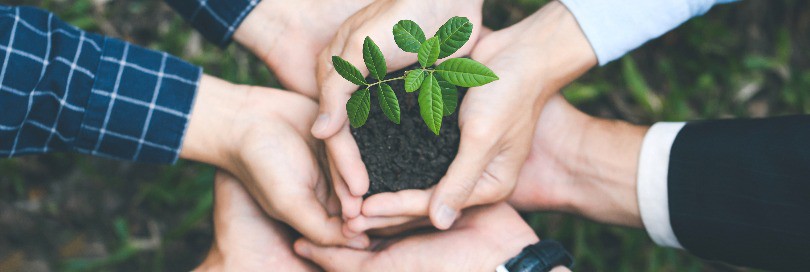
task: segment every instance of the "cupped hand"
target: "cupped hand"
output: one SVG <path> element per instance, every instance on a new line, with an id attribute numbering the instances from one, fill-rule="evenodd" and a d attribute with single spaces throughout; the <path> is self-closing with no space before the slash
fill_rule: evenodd
<path id="1" fill-rule="evenodd" d="M 533 210 L 553 210 L 572 211 L 571 199 L 575 192 L 569 191 L 577 189 L 569 183 L 575 175 L 569 162 L 578 156 L 580 139 L 586 126 L 593 118 L 578 111 L 559 94 L 555 94 L 544 106 L 537 122 L 528 148 L 529 154 L 520 167 L 515 190 L 508 201 L 518 209 Z M 412 222 L 427 215 L 431 196 L 435 191 L 435 187 L 427 190 L 407 190 L 394 193 L 383 193 L 369 197 L 364 202 L 362 216 L 347 220 L 347 227 L 350 231 L 358 233 L 368 231 L 396 227 Z"/>
<path id="2" fill-rule="evenodd" d="M 181 153 L 182 157 L 216 165 L 237 177 L 263 210 L 272 217 L 288 224 L 307 237 L 320 244 L 343 245 L 361 248 L 368 244 L 368 238 L 363 235 L 352 238 L 345 237 L 342 233 L 343 220 L 339 217 L 339 204 L 321 170 L 318 156 L 319 144 L 309 133 L 308 129 L 314 119 L 317 105 L 311 100 L 299 94 L 269 88 L 238 86 L 205 75 L 200 82 L 200 86 Z"/>
<path id="3" fill-rule="evenodd" d="M 266 216 L 234 176 L 219 170 L 215 177 L 214 193 L 215 197 L 213 217 L 214 229 L 214 241 L 208 255 L 201 265 L 193 271 L 259 271 L 269 269 L 280 271 L 320 271 L 320 269 L 294 253 L 293 248 L 295 233 L 285 225 Z"/>
<path id="4" fill-rule="evenodd" d="M 470 89 L 462 102 L 459 114 L 461 137 L 459 152 L 438 185 L 426 191 L 409 190 L 372 196 L 363 204 L 362 214 L 369 217 L 393 217 L 400 221 L 406 216 L 429 215 L 434 225 L 441 229 L 449 228 L 462 208 L 505 200 L 515 188 L 519 172 L 528 154 L 538 118 L 546 102 L 562 87 L 596 64 L 595 56 L 572 14 L 559 2 L 551 2 L 535 14 L 513 26 L 490 34 L 480 40 L 472 54 L 473 58 L 483 63 L 494 71 L 501 79 L 484 86 Z M 359 229 L 373 227 L 370 219 L 362 223 L 354 223 Z M 389 225 L 391 221 L 385 222 L 375 219 L 376 225 Z M 401 203 L 396 206 L 384 203 Z"/>
<path id="5" fill-rule="evenodd" d="M 300 0 L 292 1 L 266 0 L 260 2 L 246 17 L 234 34 L 234 39 L 247 48 L 268 65 L 282 85 L 286 88 L 300 93 L 314 99 L 318 99 L 318 89 L 316 77 L 316 68 L 319 54 L 332 40 L 341 24 L 353 14 L 372 2 L 372 0 Z"/>
<path id="6" fill-rule="evenodd" d="M 392 30 L 394 25 L 401 20 L 412 20 L 422 27 L 427 36 L 431 36 L 449 19 L 455 16 L 467 17 L 474 26 L 470 39 L 476 41 L 481 29 L 481 16 L 482 0 L 447 0 L 443 1 L 425 0 L 379 0 L 362 9 L 348 19 L 339 29 L 336 36 L 320 55 L 317 72 L 320 85 L 320 114 L 311 130 L 315 137 L 326 140 L 327 152 L 329 153 L 331 174 L 337 192 L 343 207 L 343 215 L 348 218 L 356 217 L 360 213 L 361 197 L 368 191 L 369 179 L 365 166 L 362 162 L 356 142 L 350 133 L 346 110 L 346 103 L 357 87 L 344 79 L 335 71 L 331 60 L 332 56 L 339 56 L 358 67 L 365 76 L 369 72 L 363 64 L 362 48 L 365 37 L 370 37 L 378 45 L 386 60 L 388 71 L 395 71 L 417 62 L 417 54 L 405 52 L 396 46 Z M 468 55 L 471 51 L 472 44 L 468 43 L 450 56 Z"/>
<path id="7" fill-rule="evenodd" d="M 328 271 L 494 271 L 496 267 L 516 255 L 526 246 L 540 241 L 531 228 L 526 224 L 515 210 L 505 204 L 498 204 L 469 209 L 449 231 L 431 231 L 416 233 L 408 236 L 388 238 L 374 241 L 374 250 L 367 251 L 336 247 L 326 247 L 318 246 L 305 239 L 298 240 L 295 244 L 295 252 L 304 257 L 311 260 Z"/>

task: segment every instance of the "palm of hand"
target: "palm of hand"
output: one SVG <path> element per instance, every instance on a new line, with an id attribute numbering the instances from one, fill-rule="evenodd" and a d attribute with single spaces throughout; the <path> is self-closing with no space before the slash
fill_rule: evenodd
<path id="1" fill-rule="evenodd" d="M 243 184 L 264 211 L 272 217 L 287 223 L 306 236 L 322 244 L 347 244 L 347 239 L 341 233 L 342 221 L 338 215 L 339 205 L 320 168 L 316 153 L 318 147 L 308 130 L 315 117 L 316 103 L 300 95 L 283 91 L 255 87 L 250 90 L 249 98 L 234 122 L 234 134 L 241 135 L 236 142 L 238 148 L 230 166 L 227 170 L 235 175 Z M 275 109 L 286 109 L 281 111 Z"/>
<path id="2" fill-rule="evenodd" d="M 373 251 L 363 251 L 341 248 L 316 247 L 306 240 L 299 240 L 295 246 L 296 252 L 310 259 L 329 271 L 491 271 L 497 266 L 518 253 L 522 248 L 539 240 L 532 230 L 512 208 L 505 203 L 468 209 L 453 228 L 446 231 L 434 231 L 397 238 L 378 240 Z"/>

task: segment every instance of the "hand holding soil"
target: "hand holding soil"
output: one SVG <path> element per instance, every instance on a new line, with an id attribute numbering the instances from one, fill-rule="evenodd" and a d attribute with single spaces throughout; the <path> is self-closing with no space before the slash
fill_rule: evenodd
<path id="1" fill-rule="evenodd" d="M 318 81 L 320 85 L 320 114 L 311 131 L 315 137 L 325 140 L 326 144 L 332 181 L 336 192 L 341 201 L 344 217 L 353 218 L 360 214 L 362 196 L 367 193 L 369 186 L 368 172 L 361 158 L 360 152 L 351 134 L 347 120 L 346 103 L 357 87 L 344 79 L 333 69 L 331 57 L 336 55 L 342 57 L 349 62 L 357 64 L 363 63 L 363 41 L 366 36 L 378 42 L 379 48 L 386 57 L 389 71 L 397 70 L 417 62 L 416 54 L 401 51 L 395 43 L 391 27 L 400 20 L 407 19 L 419 22 L 426 33 L 433 33 L 450 18 L 457 16 L 467 17 L 474 24 L 474 30 L 470 40 L 476 40 L 481 27 L 481 8 L 484 1 L 478 0 L 473 1 L 463 0 L 443 1 L 419 0 L 397 1 L 385 0 L 374 2 L 351 17 L 342 25 L 331 44 L 321 53 L 318 65 Z M 468 55 L 474 45 L 468 43 L 453 56 Z M 368 70 L 361 66 L 360 71 L 364 76 L 369 74 Z"/>
<path id="2" fill-rule="evenodd" d="M 215 165 L 238 178 L 263 210 L 272 218 L 285 222 L 304 235 L 322 244 L 350 246 L 360 248 L 367 246 L 368 238 L 364 235 L 348 238 L 341 233 L 343 223 L 336 208 L 330 211 L 329 207 L 337 207 L 337 201 L 320 169 L 317 153 L 320 145 L 309 133 L 308 129 L 315 117 L 316 104 L 302 95 L 275 89 L 234 85 L 205 75 L 201 82 L 186 137 L 183 144 L 182 157 Z"/>
<path id="3" fill-rule="evenodd" d="M 364 202 L 363 215 L 368 217 L 393 216 L 392 221 L 360 219 L 364 223 L 350 222 L 348 226 L 360 227 L 356 230 L 376 226 L 387 226 L 404 220 L 400 217 L 425 216 L 429 215 L 434 225 L 441 229 L 449 228 L 462 208 L 505 200 L 513 191 L 521 167 L 530 149 L 530 143 L 537 120 L 549 96 L 595 64 L 595 57 L 572 15 L 560 3 L 551 3 L 530 17 L 511 27 L 489 34 L 478 42 L 471 56 L 493 70 L 501 79 L 485 86 L 470 89 L 460 106 L 459 121 L 461 136 L 458 154 L 439 184 L 430 191 L 404 191 L 373 196 Z M 407 199 L 408 205 L 389 206 L 383 203 L 401 203 Z M 530 38 L 524 37 L 525 33 L 537 33 Z M 567 50 L 572 51 L 571 55 L 558 53 Z"/>

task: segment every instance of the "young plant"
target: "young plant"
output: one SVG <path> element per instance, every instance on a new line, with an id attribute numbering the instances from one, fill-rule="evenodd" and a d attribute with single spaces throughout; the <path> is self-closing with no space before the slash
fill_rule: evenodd
<path id="1" fill-rule="evenodd" d="M 346 106 L 351 126 L 357 128 L 365 124 L 369 115 L 371 104 L 370 93 L 376 85 L 380 107 L 387 118 L 396 124 L 400 124 L 400 109 L 397 97 L 388 82 L 403 79 L 406 92 L 410 93 L 418 90 L 418 102 L 421 116 L 430 130 L 439 136 L 443 116 L 448 116 L 455 112 L 458 102 L 458 91 L 456 86 L 465 87 L 475 87 L 484 85 L 499 79 L 494 72 L 479 62 L 465 58 L 455 58 L 449 59 L 434 67 L 437 60 L 451 56 L 468 41 L 473 29 L 472 23 L 466 17 L 453 17 L 442 26 L 432 38 L 426 39 L 424 32 L 415 22 L 408 20 L 399 21 L 393 28 L 394 39 L 399 48 L 407 52 L 416 53 L 421 68 L 406 71 L 403 76 L 386 79 L 387 66 L 385 58 L 377 45 L 369 37 L 365 38 L 363 45 L 363 59 L 374 81 L 369 83 L 355 66 L 338 56 L 333 56 L 332 60 L 336 71 L 345 79 L 361 87 L 361 89 L 353 93 Z"/>

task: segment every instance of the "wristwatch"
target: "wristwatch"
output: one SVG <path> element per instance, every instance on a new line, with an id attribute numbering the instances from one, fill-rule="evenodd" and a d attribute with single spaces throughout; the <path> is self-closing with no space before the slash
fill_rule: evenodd
<path id="1" fill-rule="evenodd" d="M 547 239 L 532 245 L 527 246 L 516 256 L 512 258 L 504 264 L 497 267 L 496 272 L 547 272 L 556 267 L 562 265 L 568 267 L 569 269 L 573 267 L 574 262 L 573 258 L 558 241 Z"/>

